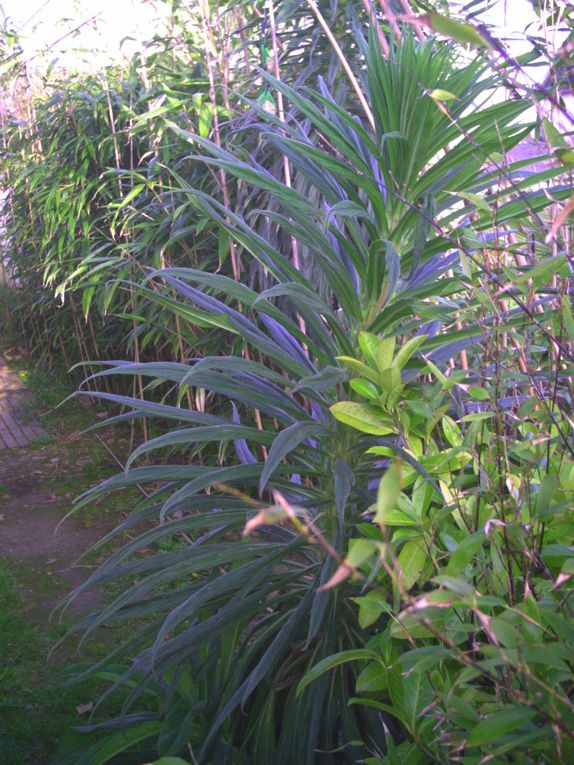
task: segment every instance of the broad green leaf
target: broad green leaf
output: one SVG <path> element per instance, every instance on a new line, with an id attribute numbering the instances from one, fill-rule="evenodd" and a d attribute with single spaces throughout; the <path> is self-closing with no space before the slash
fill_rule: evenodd
<path id="1" fill-rule="evenodd" d="M 379 376 L 375 370 L 373 370 L 365 364 L 351 357 L 343 356 L 338 356 L 337 360 L 343 363 L 347 366 L 354 372 L 360 376 L 365 377 L 375 384 L 379 384 Z"/>
<path id="2" fill-rule="evenodd" d="M 570 168 L 574 167 L 574 150 L 560 148 L 553 151 L 556 156 L 565 167 Z"/>
<path id="3" fill-rule="evenodd" d="M 371 401 L 376 401 L 379 397 L 379 391 L 377 387 L 367 380 L 359 378 L 355 378 L 349 381 L 349 385 L 355 392 Z"/>
<path id="4" fill-rule="evenodd" d="M 499 617 L 495 617 L 489 621 L 489 627 L 502 646 L 509 648 L 517 648 L 517 639 L 518 639 L 516 626 L 503 618 Z"/>
<path id="5" fill-rule="evenodd" d="M 421 712 L 432 702 L 434 695 L 430 681 L 425 673 L 405 673 L 400 666 L 395 665 L 388 671 L 389 691 L 390 697 L 394 706 L 400 709 L 408 730 L 412 733 L 416 730 L 420 723 L 419 717 Z"/>
<path id="6" fill-rule="evenodd" d="M 388 613 L 390 607 L 386 601 L 377 593 L 372 591 L 363 596 L 354 599 L 359 606 L 359 611 L 358 620 L 361 627 L 365 629 L 373 624 L 378 620 L 382 613 Z"/>
<path id="7" fill-rule="evenodd" d="M 137 184 L 130 191 L 123 199 L 119 205 L 119 209 L 120 209 L 130 204 L 143 190 L 146 186 L 146 184 Z"/>
<path id="8" fill-rule="evenodd" d="M 390 420 L 366 404 L 351 402 L 339 402 L 329 408 L 334 418 L 362 432 L 374 435 L 383 436 L 395 432 L 394 426 Z"/>
<path id="9" fill-rule="evenodd" d="M 425 672 L 442 661 L 450 657 L 450 650 L 444 646 L 427 646 L 411 650 L 401 655 L 397 661 L 398 664 L 405 665 L 413 672 Z"/>
<path id="10" fill-rule="evenodd" d="M 391 368 L 393 361 L 396 344 L 396 337 L 392 336 L 381 340 L 376 352 L 376 362 L 379 372 L 383 372 Z"/>
<path id="11" fill-rule="evenodd" d="M 451 554 L 449 562 L 446 569 L 446 573 L 450 576 L 456 576 L 462 573 L 467 566 L 482 547 L 486 537 L 485 532 L 481 530 L 464 538 L 457 546 L 456 550 Z"/>
<path id="12" fill-rule="evenodd" d="M 337 568 L 328 581 L 319 588 L 320 592 L 326 591 L 340 584 L 354 574 L 355 570 L 370 557 L 373 555 L 376 549 L 371 541 L 364 539 L 353 539 L 350 543 L 349 552 L 343 562 Z"/>
<path id="13" fill-rule="evenodd" d="M 387 669 L 379 662 L 373 662 L 366 667 L 358 676 L 356 684 L 356 689 L 357 693 L 370 693 L 384 690 L 388 686 L 387 677 Z"/>
<path id="14" fill-rule="evenodd" d="M 468 390 L 469 395 L 473 398 L 479 401 L 484 401 L 489 400 L 490 396 L 489 391 L 484 388 L 476 386 L 470 386 Z"/>
<path id="15" fill-rule="evenodd" d="M 435 100 L 442 101 L 449 101 L 456 100 L 457 96 L 448 91 L 438 88 L 430 92 L 429 96 Z"/>
<path id="16" fill-rule="evenodd" d="M 542 122 L 544 133 L 548 142 L 553 149 L 569 149 L 569 145 L 558 129 L 554 126 L 550 120 L 544 119 Z"/>
<path id="17" fill-rule="evenodd" d="M 366 561 L 375 551 L 376 549 L 374 545 L 370 540 L 360 539 L 353 539 L 350 543 L 349 551 L 345 559 L 345 563 L 349 566 L 356 568 Z"/>
<path id="18" fill-rule="evenodd" d="M 358 336 L 359 345 L 369 365 L 375 369 L 377 368 L 376 355 L 377 351 L 382 341 L 375 335 L 369 332 L 361 331 Z"/>
<path id="19" fill-rule="evenodd" d="M 380 376 L 380 385 L 389 401 L 391 405 L 398 394 L 399 395 L 403 388 L 401 380 L 401 373 L 400 368 L 396 366 L 392 366 L 391 368 L 381 371 Z"/>
<path id="20" fill-rule="evenodd" d="M 373 446 L 368 449 L 366 453 L 369 454 L 375 454 L 381 456 L 388 457 L 392 457 L 396 456 L 395 450 L 390 447 L 386 446 Z"/>
<path id="21" fill-rule="evenodd" d="M 391 624 L 390 633 L 393 638 L 404 640 L 429 638 L 434 636 L 434 632 L 423 623 L 422 619 L 431 624 L 439 632 L 445 628 L 445 624 L 448 618 L 447 608 L 430 607 L 425 609 L 420 614 L 412 613 L 405 611 L 401 612 L 395 621 Z"/>
<path id="22" fill-rule="evenodd" d="M 565 329 L 570 340 L 574 343 L 574 319 L 568 297 L 564 297 L 562 303 L 562 317 Z"/>
<path id="23" fill-rule="evenodd" d="M 549 506 L 553 499 L 559 487 L 559 480 L 557 475 L 553 473 L 547 473 L 542 479 L 536 497 L 536 510 L 537 514 L 543 514 Z"/>
<path id="24" fill-rule="evenodd" d="M 521 657 L 524 661 L 535 665 L 539 664 L 544 666 L 544 669 L 551 668 L 570 675 L 570 669 L 567 662 L 571 662 L 571 646 L 566 646 L 560 643 L 554 642 L 549 642 L 545 645 L 533 645 L 520 648 Z M 572 567 L 571 576 L 574 575 L 574 567 Z"/>
<path id="25" fill-rule="evenodd" d="M 482 746 L 496 741 L 507 734 L 517 729 L 525 726 L 536 714 L 535 710 L 526 707 L 518 706 L 507 706 L 483 719 L 477 726 L 473 728 L 468 739 L 467 744 L 469 747 Z"/>
<path id="26" fill-rule="evenodd" d="M 89 314 L 92 303 L 96 290 L 95 286 L 92 286 L 83 291 L 82 296 L 82 311 L 85 319 L 87 319 Z"/>
<path id="27" fill-rule="evenodd" d="M 452 447 L 459 447 L 462 443 L 462 437 L 459 426 L 447 415 L 443 415 L 441 422 L 444 434 Z"/>
<path id="28" fill-rule="evenodd" d="M 407 400 L 405 403 L 406 407 L 411 411 L 427 420 L 432 420 L 433 416 L 433 410 L 429 404 L 423 401 L 411 400 Z"/>
<path id="29" fill-rule="evenodd" d="M 434 363 L 429 360 L 428 358 L 424 357 L 425 362 L 427 366 L 441 384 L 444 390 L 448 390 L 453 387 L 455 383 L 453 380 L 449 380 Z"/>
<path id="30" fill-rule="evenodd" d="M 479 210 L 489 215 L 493 214 L 492 213 L 492 209 L 488 202 L 484 198 L 478 194 L 470 192 L 459 191 L 453 192 L 453 196 L 459 197 L 471 203 Z"/>
<path id="31" fill-rule="evenodd" d="M 379 484 L 376 501 L 374 522 L 380 525 L 385 525 L 388 514 L 395 509 L 401 492 L 401 487 L 402 483 L 401 476 L 400 462 L 396 459 L 391 466 L 386 471 Z"/>
<path id="32" fill-rule="evenodd" d="M 433 487 L 425 480 L 421 477 L 418 477 L 413 488 L 411 498 L 413 511 L 416 518 L 420 521 L 425 517 L 430 507 L 434 494 Z"/>
<path id="33" fill-rule="evenodd" d="M 412 338 L 403 345 L 398 352 L 393 362 L 393 366 L 397 366 L 401 371 L 405 367 L 411 357 L 424 343 L 428 336 L 424 334 Z"/>
<path id="34" fill-rule="evenodd" d="M 400 527 L 402 526 L 409 527 L 418 525 L 418 520 L 399 509 L 389 509 L 385 511 L 384 518 L 384 526 L 396 526 Z"/>
<path id="35" fill-rule="evenodd" d="M 409 540 L 403 545 L 397 558 L 397 562 L 400 567 L 402 578 L 402 584 L 406 590 L 410 590 L 416 583 L 424 570 L 428 558 L 428 554 L 423 540 Z"/>

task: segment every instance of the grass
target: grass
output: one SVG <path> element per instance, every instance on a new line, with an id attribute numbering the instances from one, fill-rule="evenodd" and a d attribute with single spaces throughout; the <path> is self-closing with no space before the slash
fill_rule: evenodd
<path id="1" fill-rule="evenodd" d="M 33 393 L 36 399 L 43 423 L 45 420 L 48 425 L 60 426 L 65 420 L 67 428 L 87 428 L 93 423 L 94 415 L 94 409 L 84 407 L 78 399 L 68 399 L 74 390 L 64 369 L 56 372 L 46 372 L 33 366 L 28 359 L 13 357 L 9 359 L 10 365 L 17 373 L 20 378 Z"/>
<path id="2" fill-rule="evenodd" d="M 38 765 L 48 763 L 69 730 L 75 726 L 86 723 L 86 717 L 79 714 L 78 709 L 94 700 L 102 690 L 100 681 L 91 679 L 77 686 L 63 687 L 57 682 L 64 657 L 60 656 L 56 666 L 48 663 L 47 657 L 50 650 L 66 629 L 65 625 L 49 625 L 34 621 L 27 612 L 25 599 L 18 591 L 16 580 L 5 564 L 0 564 L 0 765 Z M 102 650 L 102 646 L 93 645 L 90 652 L 94 659 Z"/>

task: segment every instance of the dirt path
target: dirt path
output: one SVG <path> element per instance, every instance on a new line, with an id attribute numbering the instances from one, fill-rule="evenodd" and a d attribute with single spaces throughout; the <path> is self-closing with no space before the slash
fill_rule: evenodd
<path id="1" fill-rule="evenodd" d="M 80 430 L 90 423 L 94 413 L 88 414 L 77 405 L 66 413 L 55 414 L 53 408 L 38 406 L 31 392 L 25 389 L 15 372 L 8 370 L 0 357 L 0 534 L 0 560 L 8 564 L 28 605 L 29 614 L 43 620 L 66 594 L 84 582 L 96 562 L 94 555 L 90 555 L 90 565 L 79 559 L 92 545 L 118 522 L 117 506 L 111 505 L 62 520 L 70 510 L 74 498 L 89 487 L 118 469 L 102 441 Z M 101 592 L 87 589 L 76 598 L 67 611 L 70 620 L 100 605 Z M 18 428 L 14 426 L 22 411 L 23 400 L 32 411 L 40 413 L 35 421 L 28 415 Z M 15 446 L 14 441 L 28 445 Z"/>
<path id="2" fill-rule="evenodd" d="M 109 519 L 86 526 L 80 519 L 72 518 L 60 523 L 71 501 L 44 487 L 45 479 L 50 471 L 51 450 L 23 449 L 0 451 L 0 483 L 3 495 L 0 499 L 0 556 L 9 564 L 30 607 L 30 612 L 40 617 L 51 611 L 65 594 L 82 583 L 90 570 L 85 566 L 77 565 L 78 558 L 110 528 Z M 88 589 L 79 595 L 70 606 L 70 616 L 76 616 L 100 605 L 100 592 Z"/>

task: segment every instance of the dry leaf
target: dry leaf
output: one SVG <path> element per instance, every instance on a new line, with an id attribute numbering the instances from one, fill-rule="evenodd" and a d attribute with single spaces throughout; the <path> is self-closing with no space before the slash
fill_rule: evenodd
<path id="1" fill-rule="evenodd" d="M 574 210 L 574 195 L 571 195 L 567 202 L 564 205 L 556 217 L 553 221 L 549 232 L 545 239 L 545 243 L 547 244 L 553 240 L 561 226 L 565 224 L 568 217 Z"/>
<path id="2" fill-rule="evenodd" d="M 318 588 L 318 592 L 326 591 L 340 584 L 348 578 L 354 573 L 354 568 L 343 562 L 336 570 L 330 579 L 325 584 Z"/>
<path id="3" fill-rule="evenodd" d="M 273 525 L 282 522 L 288 518 L 288 512 L 283 508 L 275 505 L 263 509 L 247 522 L 243 531 L 243 535 L 247 535 L 261 526 Z"/>

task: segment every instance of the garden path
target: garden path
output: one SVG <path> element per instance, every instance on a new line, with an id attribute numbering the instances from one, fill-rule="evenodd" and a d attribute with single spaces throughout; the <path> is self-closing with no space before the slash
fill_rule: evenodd
<path id="1" fill-rule="evenodd" d="M 0 355 L 0 450 L 25 446 L 45 435 L 45 431 L 31 415 L 30 408 L 33 402 L 33 398 L 16 373 L 11 370 L 4 359 Z"/>
<path id="2" fill-rule="evenodd" d="M 54 417 L 53 409 L 40 406 L 32 393 L 0 356 L 0 564 L 5 563 L 14 574 L 21 594 L 25 597 L 30 615 L 43 620 L 67 593 L 83 583 L 94 563 L 89 566 L 79 558 L 112 526 L 111 518 L 75 516 L 61 522 L 71 508 L 73 499 L 93 482 L 94 467 L 102 460 L 92 442 L 79 430 L 73 430 L 65 416 Z M 68 612 L 71 618 L 93 609 L 101 601 L 101 592 L 94 590 L 85 590 L 73 601 Z M 48 414 L 45 428 L 30 413 L 38 411 L 42 418 Z"/>
<path id="3" fill-rule="evenodd" d="M 62 496 L 47 477 L 57 466 L 51 456 L 51 449 L 37 448 L 33 450 L 24 448 L 0 451 L 0 561 L 7 562 L 16 579 L 20 593 L 24 596 L 30 616 L 43 620 L 67 593 L 83 583 L 90 571 L 77 560 L 108 529 L 110 524 L 95 523 L 89 527 L 75 518 L 61 522 L 66 510 L 71 504 L 72 497 Z M 102 594 L 96 590 L 86 590 L 73 601 L 69 610 L 70 616 L 77 616 L 99 605 Z"/>

